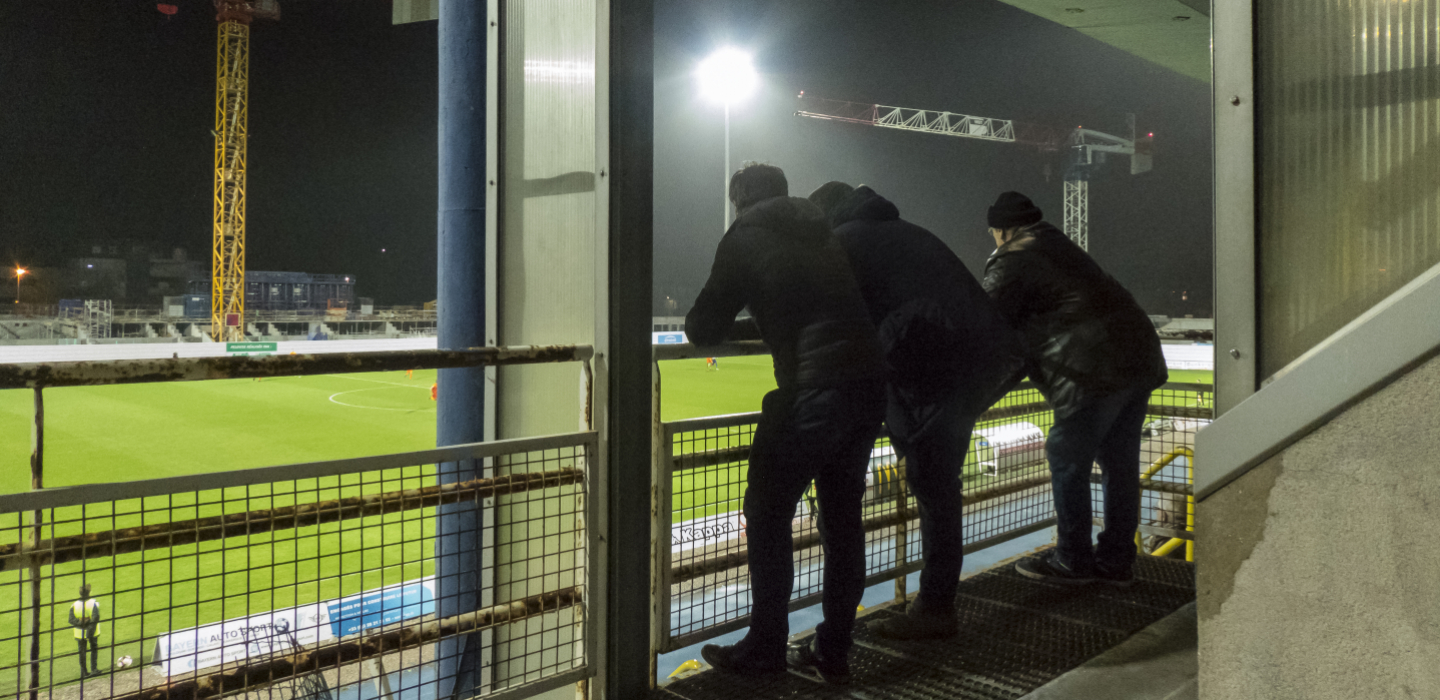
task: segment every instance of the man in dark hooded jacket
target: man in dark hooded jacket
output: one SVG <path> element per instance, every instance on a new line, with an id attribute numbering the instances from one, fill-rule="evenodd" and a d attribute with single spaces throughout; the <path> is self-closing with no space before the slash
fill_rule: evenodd
<path id="1" fill-rule="evenodd" d="M 686 334 L 697 346 L 714 345 L 727 339 L 737 314 L 747 306 L 772 355 L 778 388 L 765 396 L 751 447 L 744 504 L 752 601 L 750 630 L 745 638 L 733 646 L 707 645 L 702 656 L 716 668 L 750 675 L 783 671 L 787 663 L 841 684 L 849 679 L 848 656 L 855 614 L 864 588 L 864 536 L 861 519 L 866 465 L 883 416 L 883 390 L 878 343 L 844 251 L 837 243 L 822 212 L 807 200 L 789 197 L 784 173 L 774 166 L 749 164 L 732 176 L 729 193 L 739 215 L 718 246 L 711 275 L 686 318 Z M 789 598 L 794 586 L 792 523 L 797 504 L 812 480 L 815 484 L 825 556 L 823 608 L 825 619 L 809 643 L 786 648 Z"/>
<path id="2" fill-rule="evenodd" d="M 962 472 L 975 423 L 996 397 L 996 391 L 1021 365 L 1019 340 L 983 289 L 948 246 L 926 229 L 901 219 L 896 206 L 870 189 L 833 181 L 816 190 L 809 199 L 826 210 L 838 240 L 846 250 L 873 323 L 877 326 L 887 371 L 887 429 L 898 453 L 906 459 L 905 475 L 919 506 L 924 563 L 918 596 L 905 615 L 873 622 L 871 628 L 883 636 L 906 639 L 945 638 L 957 633 L 955 599 L 963 559 Z"/>
<path id="3" fill-rule="evenodd" d="M 1123 587 L 1133 583 L 1134 539 L 1139 522 L 1139 454 L 1142 429 L 1151 392 L 1169 378 L 1156 331 L 1131 294 L 1063 233 L 1042 220 L 1042 213 L 1025 195 L 1006 191 L 988 211 L 989 229 L 998 246 L 987 262 L 983 286 L 1012 325 L 1021 332 L 1026 348 L 1026 370 L 1054 410 L 1054 424 L 1045 443 L 1057 516 L 1057 546 L 1049 554 L 1017 563 L 1020 574 L 1063 584 L 1086 584 L 1096 580 Z M 1096 462 L 1101 466 L 1105 527 L 1093 547 L 1090 472 Z"/>

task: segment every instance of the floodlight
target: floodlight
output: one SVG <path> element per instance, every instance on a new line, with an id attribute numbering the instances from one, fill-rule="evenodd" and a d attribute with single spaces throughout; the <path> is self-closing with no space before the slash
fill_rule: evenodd
<path id="1" fill-rule="evenodd" d="M 750 55 L 732 47 L 726 47 L 717 51 L 700 63 L 696 73 L 701 93 L 706 99 L 726 104 L 731 104 L 752 94 L 758 86 L 759 80 Z"/>

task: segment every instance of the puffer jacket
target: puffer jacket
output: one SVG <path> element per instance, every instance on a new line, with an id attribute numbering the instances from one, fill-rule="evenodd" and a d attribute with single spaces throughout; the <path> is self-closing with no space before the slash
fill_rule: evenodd
<path id="1" fill-rule="evenodd" d="M 1060 416 L 1077 409 L 1083 396 L 1110 393 L 1132 387 L 1154 389 L 1169 378 L 1158 337 L 1150 320 L 1129 292 L 1096 264 L 1092 258 L 1054 226 L 1041 222 L 1024 228 L 992 254 L 988 260 L 983 285 L 1009 323 L 1021 332 L 1026 351 L 1026 371 Z"/>
<path id="2" fill-rule="evenodd" d="M 859 381 L 880 381 L 882 371 L 878 342 L 845 253 L 835 239 L 822 211 L 807 200 L 791 197 L 775 197 L 756 204 L 742 212 L 720 242 L 709 279 L 686 317 L 685 330 L 690 341 L 701 346 L 719 344 L 728 338 L 737 313 L 748 306 L 763 339 L 772 353 L 777 384 L 782 388 L 828 388 Z"/>
<path id="3" fill-rule="evenodd" d="M 928 406 L 960 392 L 979 408 L 1020 365 L 1022 352 L 1018 336 L 999 313 L 991 299 L 950 248 L 928 230 L 900 218 L 898 207 L 866 186 L 860 186 L 830 212 L 837 239 L 846 250 L 871 319 L 876 325 L 891 384 L 904 391 L 910 403 Z"/>

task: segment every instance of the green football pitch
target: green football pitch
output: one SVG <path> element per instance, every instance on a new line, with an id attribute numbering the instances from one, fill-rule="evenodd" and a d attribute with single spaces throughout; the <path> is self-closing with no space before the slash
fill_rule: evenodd
<path id="1" fill-rule="evenodd" d="M 436 372 L 416 371 L 412 377 L 391 373 L 46 389 L 45 487 L 143 479 L 420 450 L 434 447 L 435 409 L 429 393 Z M 42 594 L 54 632 L 41 646 L 63 657 L 44 667 L 42 683 L 74 681 L 78 674 L 65 608 L 81 578 L 101 578 L 96 592 L 115 620 L 102 627 L 102 664 L 123 654 L 147 661 L 155 637 L 166 632 L 258 612 L 331 599 L 430 574 L 433 522 L 428 510 L 341 526 L 335 524 L 251 537 L 247 542 L 217 541 L 161 552 L 57 565 Z M 769 357 L 720 358 L 717 370 L 696 359 L 662 364 L 662 416 L 665 421 L 759 410 L 761 397 L 775 385 Z M 0 452 L 11 466 L 0 473 L 0 493 L 28 491 L 32 392 L 0 390 Z M 0 584 L 0 669 L 21 661 L 21 578 L 17 572 L 4 572 Z M 709 507 L 689 502 L 698 484 L 676 482 L 677 508 L 687 518 L 736 507 L 739 488 L 739 467 L 708 472 L 729 498 L 708 489 Z M 419 486 L 429 481 L 429 469 L 418 467 L 388 476 L 387 488 Z M 0 544 L 16 541 L 16 514 L 0 515 Z M 1171 381 L 1210 381 L 1210 372 L 1171 371 Z M 0 691 L 13 688 L 19 673 L 0 670 Z M 184 517 L 201 517 L 214 513 L 201 506 Z"/>
<path id="2" fill-rule="evenodd" d="M 435 445 L 434 404 L 428 395 L 436 372 L 418 370 L 411 379 L 401 372 L 388 373 L 91 387 L 72 387 L 45 390 L 46 428 L 45 487 L 163 477 L 428 449 Z M 673 361 L 662 364 L 662 416 L 665 421 L 759 410 L 761 397 L 775 385 L 769 357 L 721 358 L 715 371 L 702 360 Z M 28 491 L 32 393 L 24 390 L 0 391 L 0 452 L 12 466 L 0 472 L 0 494 Z M 1211 372 L 1171 370 L 1171 381 L 1210 382 Z"/>

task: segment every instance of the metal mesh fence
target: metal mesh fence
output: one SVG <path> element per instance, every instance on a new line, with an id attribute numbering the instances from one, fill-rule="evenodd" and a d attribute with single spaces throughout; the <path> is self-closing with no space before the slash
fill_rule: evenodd
<path id="1" fill-rule="evenodd" d="M 1193 513 L 1193 499 L 1187 487 L 1193 482 L 1194 437 L 1197 431 L 1210 423 L 1213 415 L 1213 387 L 1207 384 L 1189 383 L 1170 383 L 1153 393 L 1141 437 L 1141 551 L 1193 560 Z M 1101 497 L 1098 485 L 1092 488 L 1092 505 L 1098 509 Z"/>
<path id="2" fill-rule="evenodd" d="M 592 635 L 586 634 L 583 602 L 589 588 L 587 487 L 596 434 L 580 434 L 469 445 L 404 454 L 116 484 L 100 484 L 0 497 L 0 693 L 21 697 L 78 698 L 214 697 L 224 695 L 259 697 L 413 697 L 434 681 L 448 640 L 464 637 L 483 648 L 472 683 L 481 696 L 540 681 L 584 677 Z M 457 556 L 455 563 L 437 569 L 437 556 Z"/>
<path id="3" fill-rule="evenodd" d="M 749 447 L 759 413 L 671 422 L 664 425 L 659 452 L 662 465 L 661 502 L 671 502 L 669 548 L 657 547 L 657 566 L 668 573 L 670 600 L 668 621 L 662 615 L 662 649 L 676 649 L 746 625 L 749 601 L 742 508 Z M 977 422 L 963 473 L 965 542 L 967 554 L 1052 525 L 1054 511 L 1044 445 L 1054 417 L 1037 388 L 1025 383 L 993 406 Z M 1209 421 L 1211 387 L 1204 384 L 1169 384 L 1153 393 L 1138 467 L 1147 487 L 1142 489 L 1142 536 L 1149 552 L 1178 537 L 1169 551 L 1185 555 L 1187 489 L 1194 431 Z M 906 574 L 921 567 L 918 511 L 904 484 L 904 466 L 883 434 L 872 449 L 864 503 L 868 581 L 872 583 Z M 796 581 L 792 609 L 813 602 L 820 593 L 823 560 L 811 492 L 798 504 L 792 526 L 795 548 Z M 1098 483 L 1094 489 L 1096 513 L 1100 512 Z"/>

